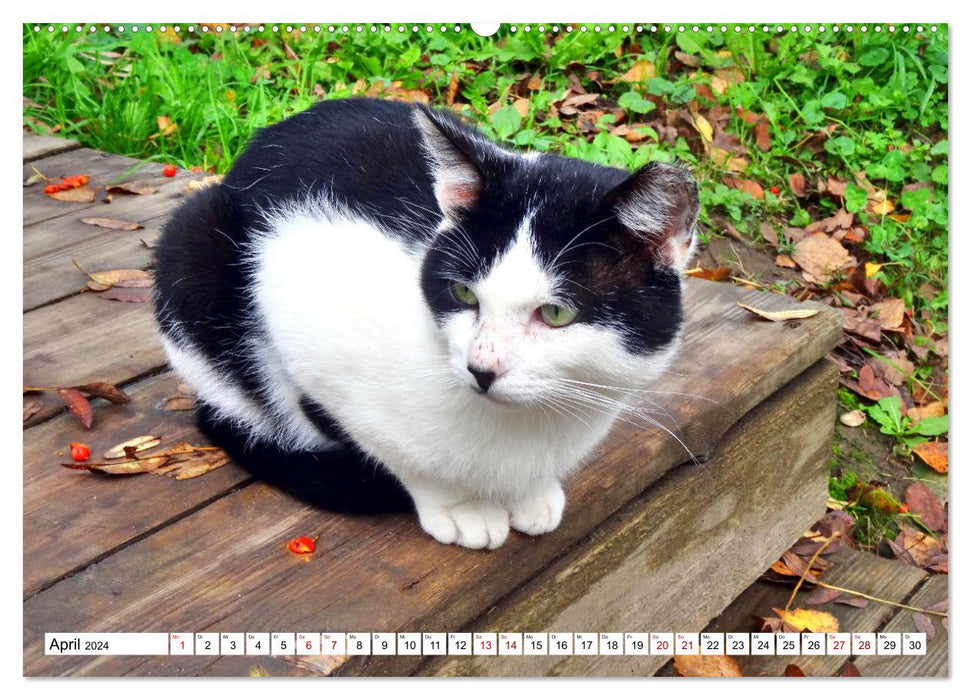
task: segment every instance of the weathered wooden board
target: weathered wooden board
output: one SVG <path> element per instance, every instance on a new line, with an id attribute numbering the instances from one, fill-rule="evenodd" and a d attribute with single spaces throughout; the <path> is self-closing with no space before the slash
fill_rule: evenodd
<path id="1" fill-rule="evenodd" d="M 102 202 L 105 193 L 103 189 L 92 203 L 66 202 L 55 200 L 43 193 L 43 183 L 38 183 L 23 190 L 23 224 L 26 229 L 42 222 L 47 222 L 66 217 L 74 221 L 81 217 L 92 216 L 140 221 L 160 215 L 170 209 L 188 182 L 206 175 L 179 171 L 175 177 L 166 177 L 161 174 L 162 164 L 80 148 L 62 152 L 23 165 L 24 179 L 38 171 L 48 178 L 55 179 L 70 175 L 85 174 L 90 175 L 89 187 L 97 188 L 128 181 L 137 180 L 157 188 L 159 192 L 149 195 L 114 195 L 111 204 Z M 39 233 L 25 233 L 25 261 L 55 246 L 64 245 L 62 228 L 53 223 L 50 227 L 38 227 Z M 85 229 L 94 229 L 82 224 L 78 224 Z"/>
<path id="2" fill-rule="evenodd" d="M 50 135 L 43 135 L 28 131 L 23 132 L 23 162 L 33 161 L 62 152 L 78 148 L 79 144 L 72 140 Z"/>
<path id="3" fill-rule="evenodd" d="M 118 386 L 163 368 L 167 362 L 156 332 L 152 303 L 130 303 L 102 300 L 95 294 L 87 292 L 32 311 L 24 315 L 23 328 L 24 340 L 23 379 L 25 386 L 70 386 L 104 380 Z M 27 423 L 33 425 L 62 410 L 55 401 L 48 401 L 42 410 Z"/>
<path id="4" fill-rule="evenodd" d="M 158 658 L 42 657 L 38 651 L 44 631 L 79 629 L 109 631 L 243 631 L 296 629 L 441 631 L 461 629 L 582 539 L 605 519 L 604 503 L 610 503 L 609 473 L 626 457 L 625 480 L 636 481 L 658 450 L 659 436 L 637 431 L 635 438 L 614 447 L 571 490 L 564 523 L 558 531 L 536 539 L 514 534 L 504 547 L 489 553 L 442 546 L 421 533 L 413 519 L 402 517 L 358 518 L 320 513 L 259 484 L 241 489 L 96 563 L 25 601 L 25 672 L 29 675 L 64 674 L 194 674 L 208 667 L 214 673 L 244 673 L 252 659 Z M 806 506 L 799 519 L 811 521 L 822 511 L 825 495 L 825 459 L 832 416 L 833 368 L 823 366 L 810 373 L 808 404 L 801 385 L 779 393 L 792 403 L 820 408 L 803 425 L 755 431 L 766 439 L 769 452 L 779 444 L 816 445 L 815 455 L 794 455 L 793 472 L 780 468 L 773 486 L 789 485 Z M 689 480 L 666 488 L 667 497 L 655 514 L 683 508 L 684 493 L 699 494 L 694 507 L 711 514 L 693 518 L 698 529 L 725 543 L 733 538 L 721 530 L 753 501 L 771 502 L 776 490 L 739 489 L 719 502 L 714 494 L 737 483 L 737 475 L 702 465 L 688 470 Z M 760 536 L 732 544 L 755 554 L 759 571 L 793 538 L 791 521 L 778 526 L 767 517 Z M 322 659 L 320 669 L 343 673 L 401 673 L 375 658 Z M 285 551 L 285 542 L 300 534 L 319 534 L 317 553 L 307 562 Z M 640 520 L 640 530 L 631 534 L 631 544 L 649 529 L 663 529 L 662 540 L 681 528 L 678 518 L 658 517 L 656 523 Z M 726 591 L 718 597 L 709 617 L 732 598 Z M 683 569 L 675 567 L 666 588 L 683 580 Z M 694 559 L 712 560 L 704 546 L 694 551 Z M 614 596 L 618 607 L 631 605 Z M 587 580 L 598 577 L 588 570 Z"/>
<path id="5" fill-rule="evenodd" d="M 105 450 L 140 435 L 157 435 L 163 440 L 159 450 L 183 441 L 199 445 L 210 444 L 195 428 L 194 411 L 165 411 L 165 399 L 180 395 L 176 376 L 168 372 L 126 387 L 132 402 L 115 406 L 102 400 L 94 400 L 95 424 L 86 432 L 73 416 L 66 413 L 24 432 L 23 439 L 24 596 L 29 596 L 85 565 L 242 484 L 249 476 L 232 464 L 197 478 L 179 481 L 158 475 L 113 476 L 65 469 L 59 464 L 70 463 L 69 444 L 78 440 L 91 446 L 93 460 L 98 461 Z M 45 400 L 60 403 L 58 396 L 46 395 Z"/>
<path id="6" fill-rule="evenodd" d="M 926 582 L 928 574 L 920 569 L 865 553 L 845 549 L 827 558 L 838 564 L 823 578 L 826 582 L 893 602 L 908 603 L 910 596 Z M 791 588 L 759 581 L 755 583 L 707 627 L 705 631 L 726 632 L 758 632 L 753 616 L 774 617 L 773 608 L 784 608 L 791 594 Z M 745 676 L 782 677 L 788 664 L 795 664 L 808 676 L 834 676 L 851 655 L 817 656 L 741 656 L 736 658 Z M 801 589 L 793 605 L 794 609 L 806 607 L 827 612 L 838 618 L 841 632 L 880 632 L 897 613 L 895 608 L 872 602 L 862 609 L 835 603 L 808 606 L 804 603 L 810 592 Z"/>
<path id="7" fill-rule="evenodd" d="M 836 369 L 824 360 L 754 409 L 725 436 L 709 463 L 681 466 L 605 523 L 571 552 L 506 600 L 467 627 L 468 631 L 576 632 L 691 631 L 700 630 L 825 512 L 831 427 L 836 416 L 832 393 L 836 380 Z M 659 656 L 581 656 L 453 657 L 432 660 L 420 672 L 429 675 L 580 676 L 651 676 L 668 658 Z"/>
<path id="8" fill-rule="evenodd" d="M 28 311 L 78 293 L 89 279 L 74 265 L 73 259 L 90 273 L 116 269 L 147 269 L 153 265 L 153 252 L 143 241 L 153 245 L 161 234 L 160 229 L 165 217 L 159 216 L 151 219 L 138 219 L 146 228 L 133 231 L 118 231 L 90 226 L 73 217 L 56 219 L 38 224 L 24 231 L 28 239 L 35 228 L 63 229 L 65 240 L 71 242 L 61 247 L 52 249 L 24 262 L 23 297 L 23 310 Z M 76 229 L 83 227 L 85 236 L 78 235 Z"/>
<path id="9" fill-rule="evenodd" d="M 933 637 L 928 640 L 927 654 L 923 656 L 858 656 L 853 660 L 864 677 L 949 677 L 948 646 L 949 629 L 945 628 L 940 618 L 932 615 L 926 615 L 931 621 L 935 631 Z M 915 595 L 905 602 L 910 606 L 927 609 L 948 599 L 948 576 L 931 574 Z M 880 632 L 917 632 L 912 611 L 899 610 Z"/>

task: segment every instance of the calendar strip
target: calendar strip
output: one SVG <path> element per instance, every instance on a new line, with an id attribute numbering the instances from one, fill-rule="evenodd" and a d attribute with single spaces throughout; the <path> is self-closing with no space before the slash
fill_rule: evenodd
<path id="1" fill-rule="evenodd" d="M 173 633 L 45 633 L 45 654 L 55 656 L 98 655 L 199 655 L 290 656 L 313 655 L 412 656 L 519 656 L 539 655 L 560 656 L 601 655 L 652 656 L 721 655 L 736 656 L 763 655 L 802 656 L 927 655 L 926 633 L 841 633 L 585 632 L 477 632 L 473 633 L 385 632 L 291 632 L 203 633 L 177 632 Z"/>

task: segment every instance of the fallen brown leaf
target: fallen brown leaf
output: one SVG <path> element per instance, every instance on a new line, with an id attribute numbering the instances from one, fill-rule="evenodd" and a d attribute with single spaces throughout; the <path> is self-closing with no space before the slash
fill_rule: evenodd
<path id="1" fill-rule="evenodd" d="M 132 303 L 143 303 L 151 300 L 151 290 L 144 288 L 137 288 L 133 289 L 114 286 L 98 295 L 101 299 Z"/>
<path id="2" fill-rule="evenodd" d="M 778 234 L 772 226 L 764 222 L 760 224 L 760 233 L 765 240 L 774 247 L 779 247 L 779 241 Z"/>
<path id="3" fill-rule="evenodd" d="M 843 327 L 845 331 L 876 343 L 880 343 L 882 339 L 881 327 L 879 321 L 868 318 L 866 314 L 855 309 L 847 308 L 840 308 L 839 310 L 843 316 Z"/>
<path id="4" fill-rule="evenodd" d="M 805 677 L 805 674 L 798 665 L 794 664 L 789 664 L 785 667 L 784 674 L 785 677 Z"/>
<path id="5" fill-rule="evenodd" d="M 732 270 L 726 267 L 718 267 L 714 268 L 696 268 L 686 271 L 685 274 L 694 277 L 711 281 L 723 281 L 731 276 Z"/>
<path id="6" fill-rule="evenodd" d="M 832 602 L 841 596 L 842 592 L 837 590 L 820 587 L 808 595 L 805 601 L 806 605 L 820 605 Z"/>
<path id="7" fill-rule="evenodd" d="M 872 314 L 876 313 L 882 329 L 895 329 L 900 327 L 903 321 L 906 308 L 903 300 L 898 298 L 892 298 L 874 304 L 868 308 L 868 313 Z"/>
<path id="8" fill-rule="evenodd" d="M 686 66 L 698 68 L 702 65 L 702 58 L 699 56 L 688 54 L 681 51 L 675 51 L 675 58 Z"/>
<path id="9" fill-rule="evenodd" d="M 857 409 L 841 414 L 840 419 L 841 423 L 849 427 L 858 427 L 864 423 L 867 418 L 862 410 Z"/>
<path id="10" fill-rule="evenodd" d="M 908 563 L 942 573 L 947 573 L 947 555 L 944 551 L 939 540 L 906 525 L 902 525 L 900 534 L 892 542 L 895 546 L 894 551 L 898 559 Z"/>
<path id="11" fill-rule="evenodd" d="M 125 392 L 111 384 L 104 382 L 94 382 L 72 387 L 75 389 L 82 392 L 105 399 L 115 404 L 121 404 L 130 402 L 131 398 Z"/>
<path id="12" fill-rule="evenodd" d="M 915 368 L 913 364 L 907 357 L 905 351 L 896 351 L 880 357 L 870 357 L 866 363 L 872 367 L 876 375 L 882 377 L 891 385 L 898 386 L 914 374 Z"/>
<path id="13" fill-rule="evenodd" d="M 777 311 L 768 311 L 762 310 L 737 302 L 738 306 L 762 318 L 772 321 L 783 321 L 808 318 L 817 314 L 819 309 L 793 309 Z"/>
<path id="14" fill-rule="evenodd" d="M 655 66 L 649 59 L 639 59 L 623 74 L 617 78 L 617 82 L 636 83 L 641 83 L 646 82 L 655 76 Z"/>
<path id="15" fill-rule="evenodd" d="M 806 197 L 806 180 L 805 176 L 799 173 L 795 173 L 789 176 L 789 183 L 791 191 L 798 197 Z"/>
<path id="16" fill-rule="evenodd" d="M 945 441 L 923 443 L 914 448 L 913 452 L 930 467 L 939 473 L 948 473 L 948 443 Z"/>
<path id="17" fill-rule="evenodd" d="M 917 516 L 928 528 L 934 531 L 942 531 L 946 529 L 947 523 L 947 515 L 941 502 L 923 482 L 915 482 L 908 486 L 904 493 L 904 499 L 912 514 Z"/>
<path id="18" fill-rule="evenodd" d="M 820 232 L 806 236 L 795 245 L 795 251 L 792 256 L 795 262 L 805 271 L 816 278 L 825 281 L 833 274 L 839 271 L 845 265 L 851 262 L 851 257 L 844 247 L 824 233 Z"/>
<path id="19" fill-rule="evenodd" d="M 515 100 L 512 106 L 521 117 L 525 118 L 528 116 L 531 102 L 529 98 L 520 98 Z"/>
<path id="20" fill-rule="evenodd" d="M 46 196 L 59 201 L 81 203 L 89 203 L 94 201 L 97 191 L 88 186 L 79 187 L 50 193 Z"/>
<path id="21" fill-rule="evenodd" d="M 109 474 L 118 475 L 144 473 L 154 471 L 167 463 L 171 459 L 166 456 L 159 456 L 109 463 L 61 463 L 64 467 L 77 470 L 98 471 Z"/>
<path id="22" fill-rule="evenodd" d="M 194 410 L 196 407 L 196 399 L 190 396 L 175 396 L 167 399 L 164 405 L 164 410 L 169 411 L 175 411 Z"/>
<path id="23" fill-rule="evenodd" d="M 821 232 L 831 233 L 840 229 L 847 229 L 852 226 L 854 219 L 853 214 L 841 209 L 831 216 L 825 219 L 811 223 L 805 228 L 806 234 L 811 234 Z"/>
<path id="24" fill-rule="evenodd" d="M 795 262 L 789 255 L 784 254 L 780 254 L 776 256 L 775 265 L 779 267 L 783 267 L 793 269 L 795 269 L 797 266 Z"/>
<path id="25" fill-rule="evenodd" d="M 222 450 L 204 452 L 198 452 L 186 459 L 176 461 L 156 471 L 157 473 L 172 477 L 178 480 L 183 480 L 197 477 L 223 466 L 229 462 L 229 456 Z"/>
<path id="26" fill-rule="evenodd" d="M 83 223 L 104 228 L 116 230 L 126 230 L 130 231 L 144 228 L 144 226 L 135 222 L 107 218 L 93 217 L 84 217 L 80 219 Z"/>
<path id="27" fill-rule="evenodd" d="M 698 655 L 694 656 L 674 656 L 674 668 L 681 677 L 742 677 L 742 673 L 738 664 L 733 658 L 723 655 Z"/>
<path id="28" fill-rule="evenodd" d="M 67 405 L 72 414 L 79 420 L 83 427 L 90 428 L 93 422 L 93 411 L 87 399 L 78 391 L 72 388 L 61 388 L 57 391 Z"/>
<path id="29" fill-rule="evenodd" d="M 43 398 L 32 398 L 24 397 L 23 404 L 23 421 L 25 422 L 30 418 L 41 410 L 44 405 L 44 401 Z"/>
<path id="30" fill-rule="evenodd" d="M 930 617 L 923 613 L 919 612 L 914 612 L 912 616 L 917 632 L 922 632 L 926 634 L 926 640 L 929 641 L 935 636 L 936 630 Z"/>
<path id="31" fill-rule="evenodd" d="M 754 130 L 756 138 L 756 145 L 758 149 L 764 152 L 770 150 L 771 146 L 771 143 L 769 135 L 769 124 L 767 120 L 761 119 L 755 126 Z"/>
<path id="32" fill-rule="evenodd" d="M 943 417 L 946 413 L 946 409 L 944 405 L 941 401 L 932 401 L 923 406 L 916 406 L 908 409 L 907 414 L 908 418 L 915 424 L 928 417 Z"/>
<path id="33" fill-rule="evenodd" d="M 837 674 L 840 677 L 862 677 L 862 675 L 857 667 L 851 662 L 847 661 L 842 665 Z"/>
<path id="34" fill-rule="evenodd" d="M 102 453 L 103 458 L 107 460 L 118 459 L 126 456 L 130 452 L 125 448 L 132 448 L 131 454 L 158 446 L 161 442 L 161 436 L 144 435 L 132 438 L 111 448 Z"/>
<path id="35" fill-rule="evenodd" d="M 757 199 L 764 199 L 764 189 L 760 184 L 752 180 L 729 177 L 724 177 L 723 181 L 727 186 L 746 192 Z"/>
<path id="36" fill-rule="evenodd" d="M 201 178 L 189 181 L 183 188 L 183 192 L 190 193 L 206 189 L 214 185 L 221 183 L 223 179 L 223 175 L 219 174 L 208 175 Z"/>
<path id="37" fill-rule="evenodd" d="M 144 195 L 156 193 L 158 188 L 143 183 L 140 181 L 136 180 L 117 184 L 109 185 L 106 188 L 106 192 L 113 194 L 119 193 L 123 194 Z"/>
<path id="38" fill-rule="evenodd" d="M 847 596 L 845 597 L 841 597 L 835 601 L 838 604 L 846 605 L 851 607 L 860 608 L 865 608 L 869 605 L 869 601 L 859 596 Z"/>

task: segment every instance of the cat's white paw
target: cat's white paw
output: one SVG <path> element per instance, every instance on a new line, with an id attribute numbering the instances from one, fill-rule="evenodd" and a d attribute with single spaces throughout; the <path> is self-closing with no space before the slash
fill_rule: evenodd
<path id="1" fill-rule="evenodd" d="M 419 520 L 423 529 L 435 539 L 445 544 L 454 544 L 473 549 L 494 549 L 503 544 L 509 533 L 509 515 L 505 509 L 495 503 L 480 501 L 465 501 L 449 506 L 434 506 L 418 507 Z"/>
<path id="2" fill-rule="evenodd" d="M 559 483 L 554 483 L 544 490 L 508 504 L 510 515 L 510 525 L 516 530 L 531 535 L 537 535 L 552 531 L 560 524 L 565 504 L 565 496 L 562 488 Z"/>

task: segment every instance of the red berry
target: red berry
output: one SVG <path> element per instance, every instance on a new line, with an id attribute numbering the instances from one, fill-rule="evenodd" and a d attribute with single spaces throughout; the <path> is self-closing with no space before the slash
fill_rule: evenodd
<path id="1" fill-rule="evenodd" d="M 772 194 L 777 195 L 780 193 L 780 189 L 776 186 L 772 186 L 768 189 Z"/>
<path id="2" fill-rule="evenodd" d="M 70 445 L 70 453 L 73 460 L 80 462 L 86 461 L 90 456 L 91 452 L 90 447 L 86 444 L 78 442 L 72 442 Z"/>
<path id="3" fill-rule="evenodd" d="M 909 506 L 905 504 L 901 504 L 899 507 L 899 512 L 904 513 L 906 513 L 910 511 L 910 507 Z"/>
<path id="4" fill-rule="evenodd" d="M 308 554 L 314 552 L 315 548 L 314 539 L 304 536 L 293 538 L 288 544 L 288 549 L 292 552 L 298 554 Z"/>
<path id="5" fill-rule="evenodd" d="M 171 164 L 166 164 L 163 168 L 162 172 L 164 176 L 169 177 L 174 177 L 178 171 L 175 166 Z"/>

